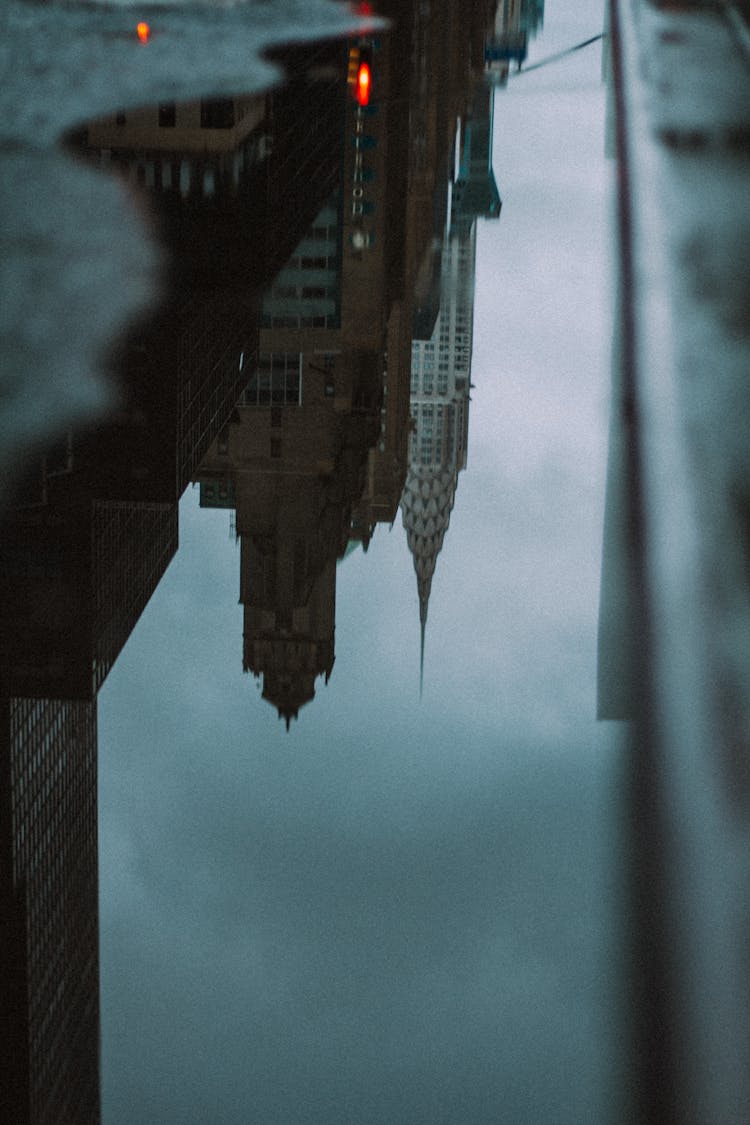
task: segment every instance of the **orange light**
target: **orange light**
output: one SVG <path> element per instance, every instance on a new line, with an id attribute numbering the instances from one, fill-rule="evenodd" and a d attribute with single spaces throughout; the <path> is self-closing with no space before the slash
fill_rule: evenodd
<path id="1" fill-rule="evenodd" d="M 352 47 L 349 51 L 349 55 L 347 77 L 348 84 L 353 87 L 356 86 L 360 52 L 358 47 Z"/>
<path id="2" fill-rule="evenodd" d="M 358 68 L 356 86 L 356 100 L 358 104 L 363 107 L 369 104 L 371 85 L 371 73 L 369 64 L 365 62 L 361 62 Z"/>
<path id="3" fill-rule="evenodd" d="M 136 30 L 138 38 L 142 43 L 146 43 L 150 37 L 150 28 L 148 23 L 142 21 L 137 24 Z"/>

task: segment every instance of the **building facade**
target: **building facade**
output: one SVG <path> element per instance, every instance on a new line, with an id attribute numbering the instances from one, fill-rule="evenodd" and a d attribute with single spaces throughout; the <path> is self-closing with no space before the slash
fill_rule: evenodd
<path id="1" fill-rule="evenodd" d="M 97 821 L 97 739 L 95 702 L 16 698 L 0 696 L 0 886 L 3 962 L 0 990 L 2 1013 L 0 1105 L 3 1120 L 19 1125 L 99 1125 L 99 972 Z"/>

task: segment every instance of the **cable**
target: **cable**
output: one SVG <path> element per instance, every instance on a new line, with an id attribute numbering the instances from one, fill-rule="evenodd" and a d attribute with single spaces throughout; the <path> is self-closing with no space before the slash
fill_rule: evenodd
<path id="1" fill-rule="evenodd" d="M 520 69 L 512 72 L 512 76 L 516 76 L 531 72 L 550 63 L 558 61 L 566 56 L 602 39 L 604 33 L 600 33 L 574 46 L 557 53 L 542 60 L 528 67 Z"/>

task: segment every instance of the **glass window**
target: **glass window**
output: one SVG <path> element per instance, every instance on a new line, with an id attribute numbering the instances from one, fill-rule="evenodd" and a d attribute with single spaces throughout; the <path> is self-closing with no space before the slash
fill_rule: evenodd
<path id="1" fill-rule="evenodd" d="M 302 353 L 265 353 L 260 355 L 257 370 L 251 379 L 243 397 L 243 405 L 262 406 L 300 405 L 301 401 L 301 377 Z"/>

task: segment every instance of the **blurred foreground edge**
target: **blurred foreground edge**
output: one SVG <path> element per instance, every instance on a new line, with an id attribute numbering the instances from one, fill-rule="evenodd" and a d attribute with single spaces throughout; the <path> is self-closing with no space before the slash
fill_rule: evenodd
<path id="1" fill-rule="evenodd" d="M 750 958 L 748 768 L 750 761 L 750 592 L 748 585 L 750 462 L 745 421 L 750 415 L 750 218 L 746 207 L 750 182 L 750 60 L 737 15 L 724 5 L 608 0 L 618 204 L 619 277 L 613 370 L 614 382 L 600 633 L 599 716 L 632 719 L 628 827 L 632 932 L 629 980 L 634 1047 L 634 1120 L 662 1125 L 736 1125 L 750 1120 Z"/>

